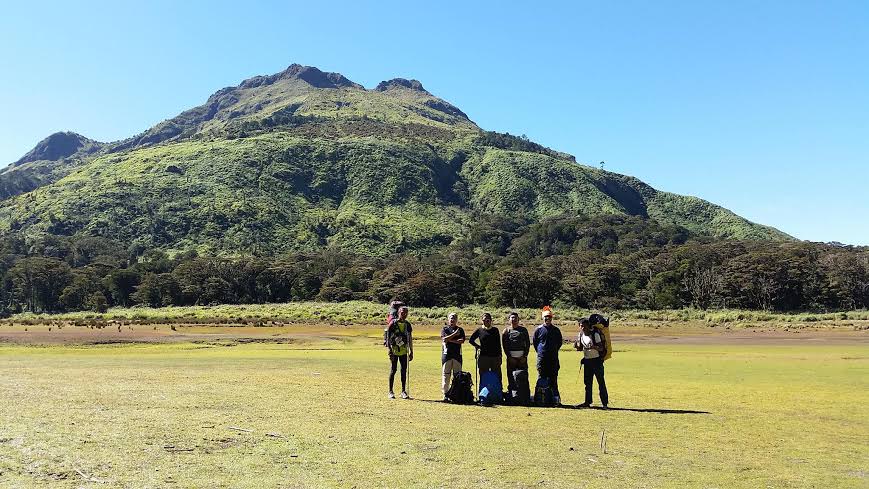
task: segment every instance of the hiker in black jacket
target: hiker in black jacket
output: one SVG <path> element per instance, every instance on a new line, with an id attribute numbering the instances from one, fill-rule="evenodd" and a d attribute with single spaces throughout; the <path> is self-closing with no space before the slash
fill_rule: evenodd
<path id="1" fill-rule="evenodd" d="M 537 368 L 539 377 L 544 377 L 549 379 L 555 403 L 559 404 L 561 403 L 557 380 L 558 374 L 560 367 L 558 356 L 563 340 L 561 332 L 552 322 L 553 316 L 552 310 L 548 306 L 543 309 L 542 315 L 544 323 L 537 327 L 533 336 L 533 344 L 537 353 Z"/>
<path id="2" fill-rule="evenodd" d="M 480 376 L 483 372 L 490 371 L 497 372 L 499 380 L 501 378 L 502 350 L 500 336 L 498 328 L 492 326 L 492 317 L 490 313 L 484 313 L 481 318 L 482 326 L 475 330 L 469 340 L 470 344 L 479 350 L 478 365 Z"/>

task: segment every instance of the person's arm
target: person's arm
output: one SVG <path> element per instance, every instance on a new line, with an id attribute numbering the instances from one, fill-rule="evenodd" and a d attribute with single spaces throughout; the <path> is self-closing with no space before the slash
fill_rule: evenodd
<path id="1" fill-rule="evenodd" d="M 524 355 L 527 357 L 530 351 L 531 342 L 530 339 L 527 329 L 524 332 L 524 338 L 525 342 Z"/>
<path id="2" fill-rule="evenodd" d="M 533 346 L 537 351 L 539 346 L 540 341 L 539 328 L 535 330 L 533 336 Z"/>
<path id="3" fill-rule="evenodd" d="M 413 340 L 412 329 L 410 323 L 407 323 L 408 351 L 408 361 L 412 361 L 413 359 Z"/>
<path id="4" fill-rule="evenodd" d="M 599 333 L 599 332 L 594 333 L 597 334 L 600 341 L 599 342 L 594 348 L 601 353 L 605 353 L 607 348 L 606 339 L 604 335 Z"/>
<path id="5" fill-rule="evenodd" d="M 464 342 L 464 339 L 459 337 L 462 335 L 460 328 L 450 334 L 442 338 L 445 342 L 456 343 L 460 344 Z"/>
<path id="6" fill-rule="evenodd" d="M 507 350 L 502 348 L 501 342 L 496 340 L 496 341 L 492 342 L 496 345 L 498 352 L 497 356 L 500 357 L 505 353 L 503 352 Z M 496 338 L 500 337 L 500 333 L 498 332 L 497 328 L 493 328 L 496 330 Z"/>
<path id="7" fill-rule="evenodd" d="M 452 340 L 453 343 L 458 344 L 463 344 L 465 341 L 465 334 L 463 329 L 459 328 L 456 333 L 457 333 L 457 337 Z"/>
<path id="8" fill-rule="evenodd" d="M 505 328 L 501 335 L 501 343 L 503 351 L 506 352 L 508 351 L 507 339 L 509 328 Z"/>
<path id="9" fill-rule="evenodd" d="M 476 329 L 470 338 L 469 342 L 474 348 L 479 350 L 480 349 L 480 345 L 477 341 L 479 338 L 479 329 Z"/>

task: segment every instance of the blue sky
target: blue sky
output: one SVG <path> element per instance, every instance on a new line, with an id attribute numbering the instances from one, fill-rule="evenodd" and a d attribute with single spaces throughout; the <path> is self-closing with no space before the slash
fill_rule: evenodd
<path id="1" fill-rule="evenodd" d="M 458 106 L 483 128 L 527 135 L 539 143 L 574 154 L 581 163 L 605 162 L 609 170 L 636 176 L 662 190 L 699 196 L 805 240 L 869 244 L 869 1 L 691 1 L 545 2 L 538 5 L 504 2 L 337 2 L 173 2 L 17 2 L 0 8 L 0 167 L 15 160 L 52 131 L 71 130 L 101 141 L 124 139 L 203 101 L 214 91 L 255 75 L 277 72 L 294 62 L 339 72 L 368 88 L 395 76 L 420 79 L 428 90 Z"/>

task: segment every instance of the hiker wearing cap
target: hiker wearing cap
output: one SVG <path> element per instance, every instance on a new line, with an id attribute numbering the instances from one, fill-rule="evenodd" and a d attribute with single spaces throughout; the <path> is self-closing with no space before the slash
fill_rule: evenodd
<path id="1" fill-rule="evenodd" d="M 532 342 L 537 354 L 537 368 L 539 377 L 548 379 L 550 387 L 552 391 L 554 403 L 560 404 L 560 396 L 557 379 L 560 366 L 558 356 L 563 340 L 560 329 L 553 324 L 553 311 L 547 306 L 543 308 L 542 315 L 543 323 L 535 329 Z"/>
<path id="2" fill-rule="evenodd" d="M 592 384 L 595 377 L 598 383 L 600 400 L 603 408 L 608 408 L 608 394 L 604 376 L 604 359 L 608 346 L 604 335 L 594 327 L 589 319 L 582 319 L 579 321 L 580 329 L 579 336 L 574 344 L 575 348 L 583 351 L 583 358 L 581 362 L 585 369 L 584 373 L 585 401 L 577 407 L 589 407 L 592 403 Z"/>
<path id="3" fill-rule="evenodd" d="M 490 313 L 484 313 L 481 318 L 482 325 L 474 331 L 469 341 L 478 351 L 479 355 L 478 360 L 478 368 L 481 376 L 483 372 L 492 371 L 497 373 L 499 380 L 501 376 L 502 352 L 500 337 L 498 328 L 492 326 L 492 317 Z"/>
<path id="4" fill-rule="evenodd" d="M 393 389 L 394 383 L 394 379 L 399 363 L 401 367 L 401 379 L 402 389 L 401 396 L 404 400 L 409 398 L 406 387 L 408 362 L 413 360 L 412 328 L 411 324 L 407 321 L 408 309 L 406 306 L 401 306 L 398 312 L 398 317 L 391 321 L 387 329 L 387 337 L 386 346 L 388 350 L 391 367 L 389 378 L 389 391 L 388 396 L 391 400 L 395 398 Z"/>
<path id="5" fill-rule="evenodd" d="M 442 353 L 442 381 L 443 401 L 449 401 L 447 395 L 454 374 L 462 371 L 462 363 L 461 346 L 465 341 L 465 332 L 458 324 L 458 314 L 454 312 L 449 314 L 447 323 L 442 330 L 441 337 L 443 346 Z"/>
<path id="6" fill-rule="evenodd" d="M 528 364 L 527 360 L 531 345 L 529 333 L 527 329 L 519 324 L 519 315 L 515 312 L 511 312 L 508 316 L 508 324 L 502 335 L 502 344 L 506 360 L 506 366 L 508 385 L 509 390 L 515 390 L 514 372 L 517 370 L 528 370 Z"/>

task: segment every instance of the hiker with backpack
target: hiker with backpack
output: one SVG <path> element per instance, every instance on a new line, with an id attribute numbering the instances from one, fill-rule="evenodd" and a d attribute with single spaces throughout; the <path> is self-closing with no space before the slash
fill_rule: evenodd
<path id="1" fill-rule="evenodd" d="M 477 366 L 480 378 L 479 386 L 481 402 L 490 404 L 489 395 L 493 401 L 500 401 L 502 385 L 501 380 L 502 348 L 499 330 L 492 325 L 492 315 L 487 312 L 482 315 L 481 319 L 482 325 L 474 331 L 469 341 L 478 351 Z M 483 390 L 487 390 L 487 395 L 483 395 Z"/>
<path id="2" fill-rule="evenodd" d="M 398 311 L 398 317 L 392 320 L 389 324 L 386 331 L 386 346 L 388 350 L 391 367 L 389 378 L 389 388 L 388 397 L 393 400 L 395 396 L 393 389 L 394 379 L 399 363 L 401 367 L 401 380 L 402 388 L 401 397 L 408 400 L 409 396 L 407 389 L 407 378 L 408 362 L 413 360 L 412 325 L 407 321 L 408 311 L 408 306 L 401 306 Z"/>
<path id="3" fill-rule="evenodd" d="M 458 314 L 454 312 L 448 315 L 448 320 L 441 332 L 442 346 L 442 381 L 443 401 L 449 401 L 448 394 L 450 389 L 453 376 L 462 371 L 462 361 L 461 346 L 465 341 L 465 332 L 458 324 Z"/>
<path id="4" fill-rule="evenodd" d="M 543 323 L 535 329 L 532 342 L 537 354 L 538 385 L 535 391 L 535 402 L 544 405 L 560 405 L 561 401 L 558 386 L 558 374 L 560 367 L 558 356 L 559 351 L 562 345 L 563 339 L 560 329 L 553 324 L 553 312 L 550 307 L 546 305 L 541 312 Z"/>
<path id="5" fill-rule="evenodd" d="M 582 350 L 583 354 L 581 364 L 585 369 L 583 378 L 585 389 L 585 401 L 577 407 L 589 407 L 592 403 L 592 389 L 593 379 L 597 379 L 601 404 L 605 410 L 608 406 L 608 393 L 604 377 L 604 360 L 608 350 L 608 346 L 605 335 L 588 319 L 583 318 L 579 321 L 580 329 L 579 335 L 573 346 L 578 350 Z"/>
<path id="6" fill-rule="evenodd" d="M 502 335 L 502 344 L 506 363 L 508 391 L 513 402 L 519 404 L 527 404 L 530 400 L 530 389 L 528 383 L 528 356 L 531 344 L 530 337 L 527 329 L 519 324 L 519 314 L 512 311 L 508 316 L 508 324 Z"/>

